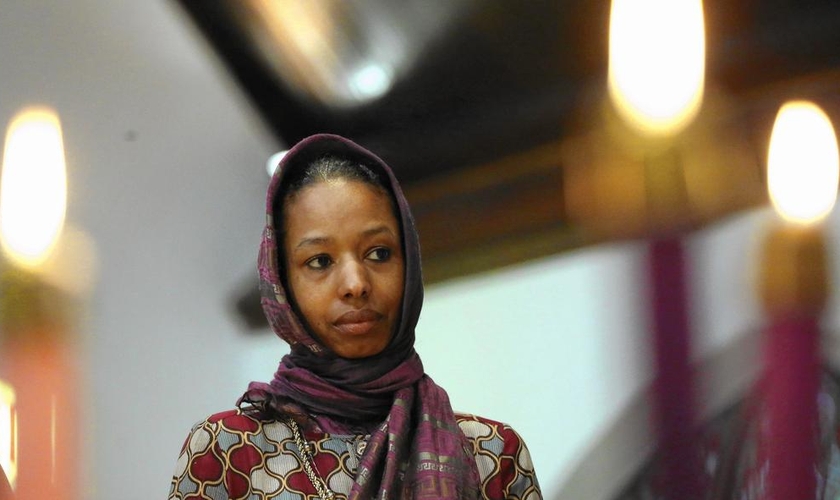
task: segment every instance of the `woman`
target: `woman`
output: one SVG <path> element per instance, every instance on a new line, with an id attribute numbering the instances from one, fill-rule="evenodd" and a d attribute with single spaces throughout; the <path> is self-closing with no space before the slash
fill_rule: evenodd
<path id="1" fill-rule="evenodd" d="M 194 426 L 183 447 L 171 485 L 169 499 L 332 499 L 383 499 L 542 498 L 525 443 L 509 426 L 476 416 L 453 414 L 446 392 L 428 377 L 413 346 L 423 295 L 418 238 L 409 207 L 389 167 L 372 153 L 341 137 L 325 134 L 309 137 L 291 149 L 283 159 L 268 189 L 267 220 L 258 261 L 263 309 L 272 328 L 292 349 L 282 360 L 271 384 L 252 383 L 234 410 L 216 414 Z"/>

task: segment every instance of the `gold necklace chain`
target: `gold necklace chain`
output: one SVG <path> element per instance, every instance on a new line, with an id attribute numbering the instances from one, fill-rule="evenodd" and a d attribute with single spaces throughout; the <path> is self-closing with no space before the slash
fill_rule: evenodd
<path id="1" fill-rule="evenodd" d="M 302 460 L 302 464 L 305 472 L 313 486 L 322 500 L 335 500 L 335 493 L 329 489 L 326 483 L 320 476 L 317 470 L 310 445 L 303 437 L 297 422 L 291 418 L 287 418 L 286 423 L 291 429 Z"/>

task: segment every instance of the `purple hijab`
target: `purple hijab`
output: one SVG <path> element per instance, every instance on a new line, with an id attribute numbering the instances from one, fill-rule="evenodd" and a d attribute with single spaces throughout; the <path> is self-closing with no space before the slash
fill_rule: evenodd
<path id="1" fill-rule="evenodd" d="M 258 259 L 262 306 L 269 323 L 276 334 L 290 345 L 291 353 L 283 357 L 271 383 L 252 382 L 240 402 L 293 414 L 318 413 L 341 419 L 382 423 L 371 436 L 349 496 L 350 499 L 391 498 L 463 499 L 479 497 L 479 481 L 475 461 L 469 444 L 458 426 L 446 392 L 428 377 L 414 348 L 415 329 L 423 302 L 423 288 L 418 237 L 409 206 L 391 170 L 381 159 L 355 143 L 336 135 L 320 134 L 302 140 L 284 156 L 270 184 L 266 203 L 267 219 Z M 347 359 L 337 356 L 307 331 L 289 302 L 279 274 L 278 253 L 273 212 L 275 201 L 288 172 L 303 166 L 325 154 L 356 160 L 385 175 L 399 215 L 405 263 L 404 290 L 400 320 L 389 344 L 380 354 L 362 359 Z"/>

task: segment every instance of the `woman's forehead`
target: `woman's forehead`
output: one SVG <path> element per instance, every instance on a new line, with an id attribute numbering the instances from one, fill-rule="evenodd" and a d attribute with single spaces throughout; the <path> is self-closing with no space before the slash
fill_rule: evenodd
<path id="1" fill-rule="evenodd" d="M 399 238 L 399 226 L 388 194 L 378 187 L 363 182 L 342 180 L 321 182 L 307 186 L 286 200 L 284 208 L 284 222 L 286 234 L 295 233 L 298 237 L 304 233 L 315 233 L 322 232 L 329 233 L 352 229 L 357 232 L 368 232 L 375 228 L 386 227 Z"/>

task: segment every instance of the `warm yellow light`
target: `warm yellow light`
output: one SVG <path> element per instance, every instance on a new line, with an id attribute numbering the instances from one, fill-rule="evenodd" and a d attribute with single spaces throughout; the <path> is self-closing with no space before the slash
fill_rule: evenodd
<path id="1" fill-rule="evenodd" d="M 777 115 L 773 128 L 769 145 L 767 181 L 770 198 L 777 212 L 788 221 L 805 224 L 817 222 L 829 214 L 837 199 L 839 168 L 837 139 L 830 119 L 817 105 L 806 101 L 792 101 L 783 105 Z"/>
<path id="2" fill-rule="evenodd" d="M 608 81 L 609 93 L 620 115 L 636 128 L 649 135 L 663 135 L 675 133 L 685 127 L 697 114 L 702 104 L 705 66 L 705 38 L 702 0 L 613 0 L 610 15 Z"/>
<path id="3" fill-rule="evenodd" d="M 15 404 L 16 400 L 14 389 L 8 384 L 0 380 L 0 465 L 5 473 L 10 484 L 14 488 L 16 483 L 17 471 L 17 413 Z"/>
<path id="4" fill-rule="evenodd" d="M 0 182 L 0 242 L 5 253 L 18 264 L 28 267 L 36 266 L 46 260 L 55 244 L 62 229 L 65 217 L 67 192 L 66 185 L 66 169 L 60 122 L 55 112 L 46 108 L 28 108 L 17 114 L 12 120 L 7 131 Z"/>

